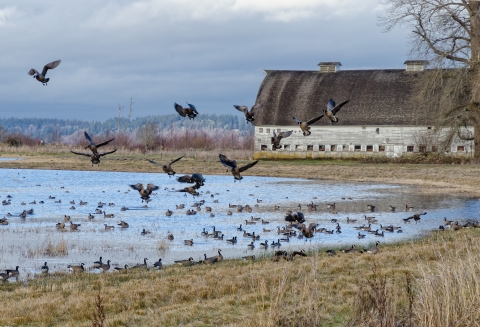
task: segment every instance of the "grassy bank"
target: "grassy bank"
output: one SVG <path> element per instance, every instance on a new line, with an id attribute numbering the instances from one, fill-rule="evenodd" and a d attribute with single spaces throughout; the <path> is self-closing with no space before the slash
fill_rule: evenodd
<path id="1" fill-rule="evenodd" d="M 161 271 L 133 271 L 118 273 L 40 276 L 26 282 L 0 283 L 3 299 L 0 309 L 0 325 L 31 326 L 348 326 L 474 326 L 480 317 L 477 308 L 480 300 L 479 263 L 480 229 L 463 229 L 459 231 L 436 232 L 420 240 L 413 240 L 396 244 L 382 245 L 379 255 L 339 253 L 329 257 L 322 248 L 305 258 L 296 257 L 294 261 L 273 262 L 270 258 L 259 258 L 255 261 L 228 260 L 212 265 L 198 265 L 190 267 L 167 266 Z M 262 161 L 243 175 L 255 175 L 322 179 L 343 181 L 380 182 L 416 185 L 426 192 L 466 192 L 473 195 L 480 195 L 480 167 L 472 164 L 436 164 L 368 163 L 357 161 L 283 160 L 279 161 Z M 2 157 L 18 157 L 24 160 L 0 161 L 0 168 L 19 168 L 159 172 L 159 167 L 149 164 L 146 159 L 167 162 L 184 154 L 176 152 L 150 153 L 119 151 L 102 159 L 100 166 L 92 167 L 88 159 L 70 154 L 67 148 L 34 148 L 3 149 Z M 202 151 L 192 150 L 174 166 L 178 174 L 198 172 L 205 174 L 228 174 L 218 160 L 218 151 Z M 238 160 L 242 164 L 251 161 L 251 153 L 244 151 L 224 151 L 226 155 Z"/>
<path id="2" fill-rule="evenodd" d="M 379 254 L 347 254 L 338 252 L 336 256 L 329 256 L 322 250 L 294 260 L 274 262 L 268 257 L 256 261 L 228 260 L 212 265 L 197 265 L 190 267 L 167 266 L 161 271 L 130 271 L 126 273 L 84 274 L 72 275 L 62 274 L 34 279 L 24 283 L 2 283 L 0 289 L 4 295 L 0 312 L 0 325 L 49 326 L 91 326 L 97 316 L 97 325 L 110 326 L 361 326 L 474 326 L 480 315 L 475 309 L 480 301 L 479 262 L 480 230 L 465 229 L 457 232 L 435 233 L 423 239 L 391 245 L 382 245 Z M 104 316 L 103 325 L 98 317 Z"/>

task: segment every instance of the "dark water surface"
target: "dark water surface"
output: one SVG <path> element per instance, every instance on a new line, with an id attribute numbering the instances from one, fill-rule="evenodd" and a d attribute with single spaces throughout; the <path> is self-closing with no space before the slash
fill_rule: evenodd
<path id="1" fill-rule="evenodd" d="M 383 184 L 349 183 L 298 179 L 245 176 L 241 182 L 234 182 L 233 176 L 204 176 L 207 180 L 198 198 L 171 191 L 187 186 L 164 174 L 150 173 L 1 169 L 0 174 L 0 201 L 11 195 L 11 204 L 1 206 L 1 218 L 10 212 L 9 225 L 0 226 L 0 270 L 18 265 L 23 276 L 40 272 L 40 267 L 47 260 L 51 271 L 66 271 L 68 264 L 84 263 L 89 268 L 101 255 L 104 261 L 111 259 L 112 266 L 141 263 L 146 256 L 151 264 L 161 258 L 165 265 L 190 256 L 199 261 L 205 254 L 212 257 L 220 248 L 225 258 L 236 258 L 250 254 L 260 256 L 274 251 L 271 247 L 266 250 L 260 248 L 260 242 L 277 240 L 276 227 L 285 225 L 285 210 L 303 211 L 308 223 L 314 222 L 330 230 L 335 228 L 332 218 L 338 219 L 342 234 L 317 233 L 313 239 L 290 238 L 290 242 L 282 243 L 281 249 L 302 249 L 356 244 L 361 247 L 379 240 L 383 243 L 416 237 L 443 224 L 443 218 L 463 221 L 478 219 L 480 206 L 477 198 L 454 196 L 447 194 L 426 194 L 413 187 Z M 368 234 L 364 240 L 357 240 L 358 231 L 353 227 L 365 224 L 364 215 L 377 217 L 379 223 L 372 225 L 373 230 L 381 227 L 377 224 L 401 226 L 404 233 L 386 233 L 383 238 Z M 127 186 L 138 182 L 155 184 L 161 187 L 151 198 L 145 209 L 138 193 Z M 79 230 L 63 232 L 57 231 L 55 224 L 64 220 L 64 215 L 70 215 L 73 222 L 82 224 Z M 254 232 L 261 237 L 253 251 L 246 248 L 251 241 L 236 229 L 241 223 L 247 232 Z M 69 254 L 50 256 L 46 251 L 49 245 L 54 246 L 65 244 Z M 214 226 L 224 234 L 224 240 L 216 240 L 200 235 L 204 227 L 210 234 Z M 427 212 L 418 223 L 404 224 L 402 219 L 421 212 Z M 205 204 L 196 215 L 185 215 L 195 202 L 205 199 Z M 241 212 L 229 208 L 229 204 L 251 205 L 253 213 Z M 115 218 L 104 218 L 103 214 L 94 214 L 99 201 L 107 203 L 102 209 L 108 214 L 115 214 Z M 264 226 L 259 220 L 255 225 L 245 225 L 245 220 L 250 220 L 251 215 L 270 222 Z M 23 219 L 18 216 L 21 212 L 33 208 L 35 213 Z M 318 205 L 318 211 L 308 211 L 307 204 L 313 202 Z M 238 243 L 232 246 L 224 241 L 237 235 Z M 336 202 L 336 214 L 328 210 L 326 204 Z M 367 203 L 377 206 L 374 213 L 367 212 Z M 131 226 L 122 230 L 117 224 L 122 220 Z M 193 239 L 194 246 L 184 246 L 184 239 Z M 405 204 L 416 207 L 412 212 L 404 212 Z M 103 224 L 114 225 L 114 230 L 106 232 Z M 357 219 L 357 223 L 347 224 L 346 217 Z M 213 217 L 205 210 L 205 206 L 212 206 Z M 141 236 L 142 229 L 148 229 L 152 234 Z M 396 212 L 388 211 L 389 204 L 398 208 Z M 169 217 L 164 214 L 168 208 L 175 213 Z M 173 241 L 165 239 L 171 232 L 175 237 Z M 175 209 L 178 204 L 185 204 L 185 209 Z M 96 217 L 92 220 L 88 219 L 89 212 Z M 87 205 L 79 205 L 80 200 L 87 201 Z M 122 206 L 129 207 L 125 212 L 120 210 Z M 263 232 L 263 228 L 272 229 L 272 232 Z M 75 201 L 73 210 L 70 201 Z M 279 211 L 273 208 L 279 204 Z M 226 215 L 229 209 L 233 215 Z"/>

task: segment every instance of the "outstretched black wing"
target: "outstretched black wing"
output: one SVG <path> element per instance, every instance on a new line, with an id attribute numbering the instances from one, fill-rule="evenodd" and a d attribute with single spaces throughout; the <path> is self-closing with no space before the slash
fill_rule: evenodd
<path id="1" fill-rule="evenodd" d="M 170 162 L 170 165 L 178 161 L 184 157 L 185 155 L 182 156 Z"/>
<path id="2" fill-rule="evenodd" d="M 91 157 L 91 154 L 87 154 L 73 151 L 70 152 L 77 155 L 83 155 L 89 157 Z"/>
<path id="3" fill-rule="evenodd" d="M 53 62 L 46 64 L 48 65 L 45 65 L 42 71 L 42 75 L 45 76 L 48 70 L 49 69 L 53 69 L 57 67 L 61 62 L 61 60 L 58 60 Z"/>
<path id="4" fill-rule="evenodd" d="M 183 183 L 191 183 L 193 182 L 192 177 L 193 176 L 187 175 L 183 175 L 185 176 L 181 176 L 176 178 L 178 182 Z"/>
<path id="5" fill-rule="evenodd" d="M 113 153 L 117 151 L 117 149 L 115 149 L 115 150 L 103 153 L 100 153 L 99 156 L 103 156 Z"/>
<path id="6" fill-rule="evenodd" d="M 307 121 L 307 124 L 310 125 L 316 122 L 321 119 L 324 115 L 324 114 L 321 115 L 315 118 L 311 119 Z"/>
<path id="7" fill-rule="evenodd" d="M 231 160 L 226 157 L 225 155 L 221 154 L 219 154 L 219 158 L 220 160 L 223 165 L 232 169 L 236 167 L 237 165 L 235 160 Z"/>
<path id="8" fill-rule="evenodd" d="M 348 100 L 345 101 L 337 105 L 331 110 L 334 116 L 347 102 L 348 104 L 349 100 Z"/>
<path id="9" fill-rule="evenodd" d="M 182 117 L 186 117 L 186 112 L 184 108 L 180 105 L 176 103 L 174 103 L 174 107 L 175 109 Z"/>
<path id="10" fill-rule="evenodd" d="M 163 167 L 163 165 L 158 163 L 155 161 L 148 159 L 147 160 L 151 163 L 157 165 L 162 165 Z"/>
<path id="11" fill-rule="evenodd" d="M 258 163 L 258 159 L 257 161 L 255 161 L 244 166 L 240 168 L 239 169 L 240 172 L 242 172 L 252 167 Z"/>
<path id="12" fill-rule="evenodd" d="M 84 135 L 87 140 L 88 141 L 90 145 L 94 145 L 95 147 L 95 144 L 91 138 L 86 131 L 84 131 Z"/>
<path id="13" fill-rule="evenodd" d="M 283 138 L 289 137 L 291 135 L 293 131 L 287 131 L 279 133 L 278 138 L 280 141 Z"/>
<path id="14" fill-rule="evenodd" d="M 96 145 L 97 148 L 102 146 L 106 145 L 115 139 L 116 138 L 113 138 L 109 140 L 102 143 Z"/>

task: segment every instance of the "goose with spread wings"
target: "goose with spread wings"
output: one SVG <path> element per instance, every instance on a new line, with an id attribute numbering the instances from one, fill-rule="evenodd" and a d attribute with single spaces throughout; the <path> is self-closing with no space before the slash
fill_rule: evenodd
<path id="1" fill-rule="evenodd" d="M 238 167 L 236 162 L 237 161 L 228 159 L 225 155 L 221 154 L 219 154 L 219 158 L 222 164 L 227 167 L 230 168 L 231 172 L 234 177 L 235 181 L 243 179 L 243 177 L 239 174 L 242 172 L 252 167 L 258 163 L 258 160 L 241 167 Z"/>
<path id="2" fill-rule="evenodd" d="M 255 121 L 255 114 L 256 110 L 259 110 L 262 106 L 262 104 L 256 104 L 251 107 L 250 111 L 249 111 L 247 106 L 243 105 L 242 106 L 236 105 L 233 106 L 239 111 L 243 112 L 246 118 L 248 125 L 248 122 L 251 122 L 253 124 L 254 119 Z"/>
<path id="3" fill-rule="evenodd" d="M 89 135 L 86 131 L 84 131 L 84 135 L 87 140 L 89 143 L 90 144 L 86 146 L 85 149 L 90 149 L 94 154 L 98 154 L 98 148 L 107 144 L 114 140 L 114 138 L 98 144 L 95 144 Z"/>
<path id="4" fill-rule="evenodd" d="M 92 164 L 92 168 L 94 164 L 98 164 L 97 165 L 100 163 L 100 159 L 101 157 L 106 155 L 111 154 L 117 151 L 117 149 L 115 149 L 115 150 L 103 153 L 97 153 L 99 152 L 89 154 L 87 153 L 83 153 L 72 151 L 70 152 L 77 155 L 83 155 L 89 157 L 90 157 Z"/>
<path id="5" fill-rule="evenodd" d="M 185 108 L 180 105 L 176 103 L 174 103 L 174 107 L 176 111 L 180 114 L 180 116 L 184 117 L 188 116 L 190 119 L 194 119 L 198 114 L 198 111 L 197 111 L 195 106 L 192 104 L 187 103 L 188 107 L 189 108 Z"/>
<path id="6" fill-rule="evenodd" d="M 330 99 L 327 104 L 327 108 L 328 109 L 324 110 L 324 115 L 328 117 L 332 123 L 333 124 L 337 123 L 338 122 L 338 118 L 335 116 L 340 109 L 346 104 L 350 101 L 348 100 L 344 101 L 341 103 L 337 105 L 333 99 Z"/>
<path id="7" fill-rule="evenodd" d="M 161 164 L 149 159 L 147 159 L 149 162 L 153 164 L 162 166 L 163 171 L 168 174 L 169 178 L 177 173 L 172 169 L 172 164 L 178 161 L 184 157 L 185 155 L 182 156 L 174 160 L 167 164 Z"/>
<path id="8" fill-rule="evenodd" d="M 186 175 L 178 177 L 177 176 L 177 181 L 181 183 L 195 183 L 201 185 L 199 186 L 204 186 L 205 179 L 202 174 L 197 173 L 190 175 Z"/>
<path id="9" fill-rule="evenodd" d="M 144 189 L 144 185 L 142 183 L 138 183 L 134 185 L 130 185 L 131 188 L 138 191 L 141 197 L 142 201 L 148 203 L 148 202 L 153 191 L 157 190 L 160 188 L 159 187 L 151 183 L 148 183 L 146 187 Z"/>
<path id="10" fill-rule="evenodd" d="M 289 137 L 292 133 L 294 131 L 289 131 L 281 132 L 277 135 L 274 129 L 273 133 L 273 137 L 271 137 L 271 141 L 273 149 L 281 149 L 281 147 L 280 143 L 281 139 Z"/>
<path id="11" fill-rule="evenodd" d="M 192 195 L 194 196 L 192 197 L 198 196 L 200 195 L 197 190 L 202 186 L 198 183 L 195 183 L 195 184 L 184 188 L 180 190 L 175 191 L 178 192 L 183 192 L 188 193 Z"/>
<path id="12" fill-rule="evenodd" d="M 53 69 L 57 67 L 61 62 L 61 60 L 56 60 L 58 61 L 54 61 L 47 64 L 43 67 L 42 73 L 40 73 L 36 70 L 32 68 L 32 69 L 29 70 L 28 74 L 32 76 L 44 85 L 48 85 L 47 84 L 49 80 L 50 79 L 45 77 L 49 69 Z"/>
<path id="13" fill-rule="evenodd" d="M 311 135 L 310 126 L 308 126 L 316 122 L 321 119 L 324 115 L 320 115 L 320 116 L 313 118 L 307 121 L 300 121 L 293 117 L 293 119 L 299 126 L 302 131 L 304 136 L 308 136 Z"/>

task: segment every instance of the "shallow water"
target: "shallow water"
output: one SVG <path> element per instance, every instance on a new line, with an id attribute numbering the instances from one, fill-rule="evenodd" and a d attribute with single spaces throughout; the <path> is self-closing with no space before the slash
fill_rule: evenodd
<path id="1" fill-rule="evenodd" d="M 219 248 L 226 259 L 252 254 L 260 256 L 273 251 L 270 246 L 266 251 L 258 245 L 265 241 L 277 241 L 276 227 L 286 225 L 284 212 L 289 209 L 304 212 L 307 223 L 314 222 L 330 230 L 335 228 L 332 218 L 338 219 L 342 233 L 331 235 L 318 232 L 313 239 L 291 238 L 280 247 L 284 250 L 356 244 L 363 247 L 380 239 L 381 243 L 416 237 L 443 224 L 443 217 L 455 220 L 477 219 L 480 209 L 477 198 L 453 196 L 446 194 L 425 194 L 412 187 L 382 184 L 330 182 L 315 180 L 245 176 L 241 182 L 234 182 L 233 176 L 206 176 L 205 186 L 199 190 L 203 193 L 197 198 L 174 191 L 187 186 L 164 174 L 154 173 L 135 173 L 1 169 L 0 174 L 0 199 L 4 200 L 11 194 L 11 204 L 2 206 L 2 216 L 11 213 L 8 226 L 0 226 L 0 269 L 18 266 L 23 277 L 28 273 L 39 273 L 41 265 L 47 260 L 51 271 L 66 271 L 68 264 L 84 263 L 89 268 L 101 255 L 105 263 L 109 258 L 113 265 L 134 265 L 148 258 L 151 265 L 161 257 L 164 264 L 190 257 L 200 261 L 205 253 L 209 256 L 216 255 Z M 358 231 L 353 227 L 366 223 L 364 215 L 377 217 L 378 224 L 402 226 L 404 233 L 386 233 L 383 238 L 368 234 L 364 240 L 357 240 Z M 152 197 L 145 209 L 139 195 L 127 185 L 139 183 L 156 183 L 160 188 Z M 70 215 L 73 222 L 82 224 L 77 232 L 59 232 L 55 224 L 63 221 L 64 215 Z M 48 256 L 45 251 L 49 243 L 54 246 L 62 243 L 67 245 L 68 254 L 63 256 Z M 243 233 L 236 230 L 241 223 L 246 231 L 260 235 L 260 241 L 256 241 L 254 250 L 246 249 L 251 239 L 242 237 Z M 214 226 L 225 235 L 222 241 L 200 235 L 204 227 L 210 234 Z M 103 214 L 94 214 L 99 201 L 116 205 L 103 207 L 107 214 L 113 213 L 115 218 L 104 218 Z M 202 198 L 206 203 L 196 215 L 186 215 L 185 211 Z M 402 219 L 421 212 L 427 212 L 418 223 L 404 224 Z M 229 208 L 229 204 L 251 205 L 253 213 L 241 212 Z M 252 215 L 270 222 L 263 226 L 259 220 L 255 225 L 245 225 Z M 23 219 L 17 216 L 23 211 L 33 208 L 35 213 Z M 319 205 L 317 211 L 309 211 L 306 205 L 312 202 Z M 336 202 L 336 213 L 329 212 L 326 204 Z M 232 246 L 224 241 L 237 236 L 238 243 Z M 366 210 L 368 204 L 375 204 L 376 210 L 373 214 Z M 122 220 L 131 226 L 122 230 L 117 224 Z M 406 204 L 416 207 L 412 212 L 402 211 Z M 104 224 L 115 225 L 115 230 L 105 231 Z M 184 245 L 184 239 L 193 239 L 194 246 Z M 352 224 L 345 223 L 347 216 L 358 221 Z M 214 217 L 205 211 L 205 206 L 211 206 Z M 388 211 L 389 204 L 397 207 L 397 212 Z M 170 217 L 164 215 L 168 208 L 175 213 Z M 165 239 L 170 232 L 176 238 L 172 241 Z M 185 204 L 185 209 L 174 209 L 179 204 Z M 143 228 L 152 232 L 142 237 Z M 96 217 L 92 220 L 87 219 L 89 212 Z M 87 201 L 87 205 L 79 205 L 80 200 Z M 263 228 L 272 229 L 272 232 L 263 232 Z M 128 207 L 127 211 L 120 211 L 122 206 Z M 279 204 L 279 211 L 273 208 Z M 226 215 L 229 209 L 233 215 Z M 71 200 L 75 201 L 73 210 Z M 375 224 L 372 229 L 380 228 Z"/>

